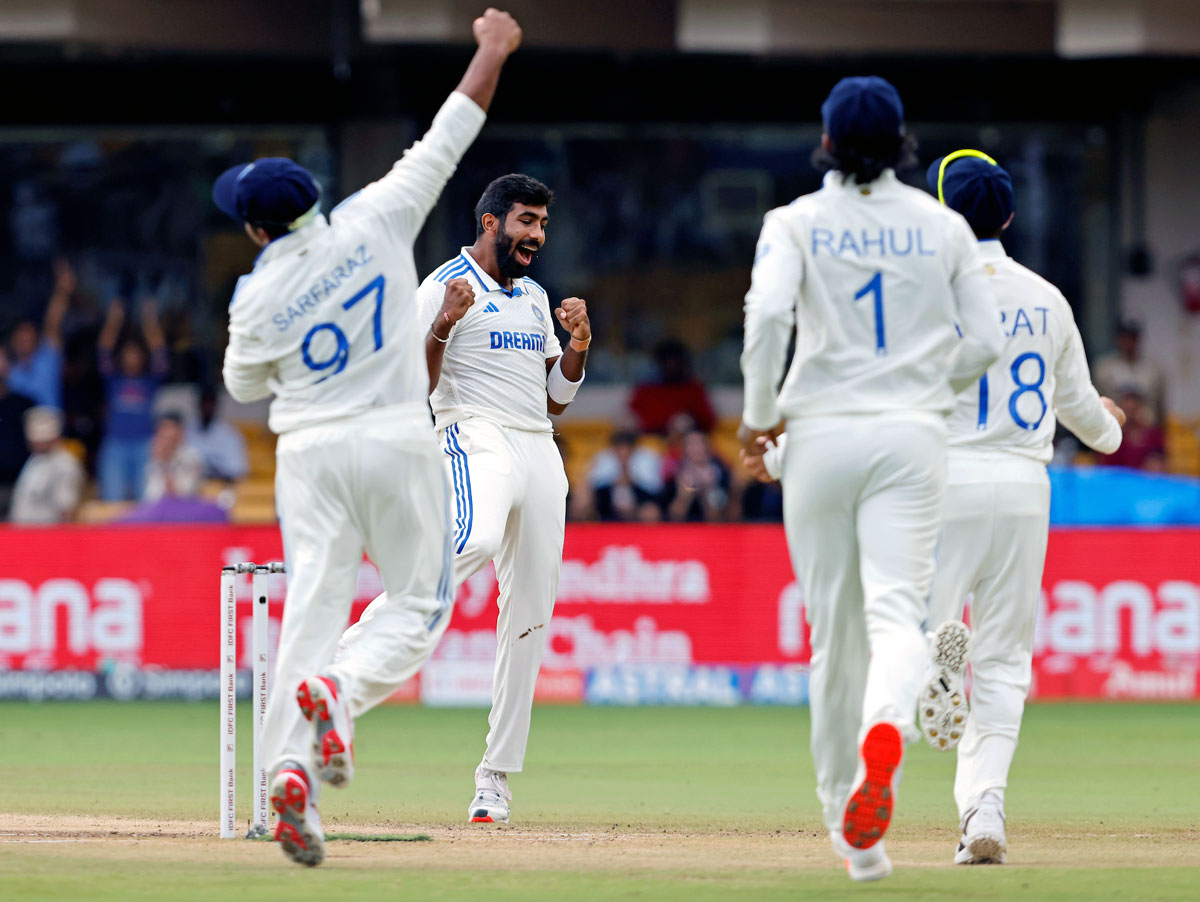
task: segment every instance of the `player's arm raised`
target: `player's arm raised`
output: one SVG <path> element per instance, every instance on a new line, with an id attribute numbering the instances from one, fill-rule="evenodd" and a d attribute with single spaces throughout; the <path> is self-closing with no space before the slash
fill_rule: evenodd
<path id="1" fill-rule="evenodd" d="M 425 349 L 429 378 L 429 389 L 432 394 L 439 381 L 446 346 L 449 341 L 454 328 L 474 303 L 474 290 L 466 279 L 453 279 L 446 282 L 446 286 L 441 307 L 434 318 L 425 337 Z"/>
<path id="2" fill-rule="evenodd" d="M 574 398 L 584 378 L 586 361 L 591 338 L 591 332 L 586 303 L 583 299 L 571 297 L 563 300 L 555 313 L 561 324 L 570 334 L 569 344 L 560 357 L 547 359 L 547 410 L 552 415 L 562 414 Z"/>
<path id="3" fill-rule="evenodd" d="M 445 101 L 425 135 L 406 151 L 387 174 L 344 202 L 345 209 L 337 212 L 344 218 L 364 214 L 383 216 L 404 240 L 414 239 L 461 158 L 481 130 L 496 89 L 503 64 L 521 42 L 521 29 L 510 14 L 490 8 L 472 24 L 478 47 L 458 86 Z"/>

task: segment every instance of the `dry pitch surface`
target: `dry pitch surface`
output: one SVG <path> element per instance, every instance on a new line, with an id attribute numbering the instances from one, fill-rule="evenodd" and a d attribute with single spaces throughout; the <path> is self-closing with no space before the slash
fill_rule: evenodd
<path id="1" fill-rule="evenodd" d="M 434 742 L 398 749 L 410 760 L 463 732 L 475 733 L 480 712 L 382 711 L 374 736 L 363 723 L 362 779 L 349 793 L 326 794 L 327 831 L 333 836 L 377 837 L 422 834 L 429 840 L 408 842 L 331 839 L 326 864 L 312 871 L 291 865 L 270 843 L 214 840 L 215 817 L 190 817 L 214 779 L 215 762 L 179 760 L 147 765 L 141 783 L 163 777 L 159 804 L 147 812 L 140 792 L 118 795 L 130 776 L 121 765 L 66 767 L 51 753 L 24 761 L 25 779 L 0 818 L 0 895 L 8 899 L 355 899 L 841 899 L 873 892 L 894 899 L 1072 899 L 1177 900 L 1200 898 L 1200 830 L 1197 826 L 1196 707 L 1195 706 L 1032 708 L 1022 771 L 1032 792 L 1010 791 L 1010 840 L 1010 863 L 1002 868 L 952 866 L 953 816 L 945 818 L 948 760 L 919 748 L 910 755 L 898 820 L 888 842 L 898 872 L 880 885 L 854 885 L 845 878 L 818 828 L 808 760 L 800 743 L 788 749 L 806 718 L 796 711 L 540 711 L 535 726 L 551 749 L 577 741 L 580 758 L 601 734 L 641 736 L 640 744 L 611 749 L 608 781 L 584 778 L 592 793 L 579 797 L 572 820 L 572 768 L 556 764 L 536 789 L 534 776 L 513 779 L 518 803 L 526 801 L 526 823 L 490 826 L 455 824 L 452 813 L 412 802 L 411 794 L 435 797 L 462 782 L 456 762 L 426 762 L 426 778 L 405 768 L 368 777 L 367 761 L 395 740 L 384 723 L 392 721 L 411 737 L 423 726 Z M 29 747 L 49 742 L 57 722 L 92 721 L 84 706 L 7 707 L 0 757 L 12 775 L 13 725 L 29 712 Z M 167 719 L 187 711 L 135 705 L 105 709 L 108 724 Z M 714 747 L 693 756 L 693 769 L 657 763 L 704 738 Z M 1109 774 L 1104 786 L 1095 782 L 1097 765 Z M 1156 735 L 1156 755 L 1143 736 Z"/>

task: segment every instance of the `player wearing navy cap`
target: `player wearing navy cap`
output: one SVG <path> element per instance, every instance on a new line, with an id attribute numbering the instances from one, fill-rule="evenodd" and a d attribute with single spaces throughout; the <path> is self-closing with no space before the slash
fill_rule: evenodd
<path id="1" fill-rule="evenodd" d="M 979 240 L 998 319 L 1008 339 L 1002 354 L 977 383 L 960 394 L 948 424 L 947 496 L 937 575 L 934 579 L 929 623 L 941 624 L 935 634 L 931 672 L 917 709 L 924 734 L 934 748 L 959 748 L 954 794 L 959 811 L 961 837 L 954 860 L 959 863 L 1002 863 L 1006 856 L 1004 793 L 1030 683 L 1034 625 L 1047 544 L 1050 487 L 1044 465 L 1051 459 L 1056 422 L 1062 422 L 1092 449 L 1109 454 L 1119 447 L 1124 413 L 1109 399 L 1100 397 L 1091 382 L 1081 339 L 1068 302 L 1054 286 L 1008 257 L 998 239 L 1014 218 L 1014 195 L 1010 175 L 984 152 L 962 149 L 937 160 L 927 169 L 928 184 L 941 201 L 964 216 Z M 973 595 L 971 618 L 974 635 L 968 648 L 962 616 L 967 594 Z M 973 673 L 971 708 L 968 716 L 962 677 L 968 659 Z"/>
<path id="2" fill-rule="evenodd" d="M 521 31 L 510 15 L 489 8 L 472 26 L 479 46 L 456 91 L 450 94 L 423 139 L 412 146 L 385 176 L 345 200 L 326 218 L 318 211 L 319 188 L 309 173 L 289 159 L 268 158 L 230 168 L 217 179 L 213 200 L 263 248 L 251 273 L 240 278 L 232 300 L 223 375 L 229 394 L 243 402 L 273 395 L 268 424 L 278 434 L 276 494 L 289 577 L 272 693 L 264 721 L 264 751 L 272 769 L 269 797 L 279 817 L 275 836 L 287 856 L 311 866 L 324 859 L 324 836 L 316 804 L 321 781 L 344 787 L 353 777 L 353 719 L 383 700 L 422 665 L 447 626 L 453 596 L 447 485 L 428 414 L 428 376 L 422 348 L 428 324 L 417 320 L 413 242 L 447 181 L 482 126 L 504 62 L 520 43 Z M 333 661 L 340 630 L 348 617 L 364 549 L 379 568 L 386 594 L 355 647 Z"/>
<path id="3" fill-rule="evenodd" d="M 1003 346 L 977 244 L 963 218 L 897 180 L 894 168 L 910 160 L 913 143 L 904 131 L 902 103 L 894 87 L 878 77 L 843 79 L 821 107 L 826 129 L 815 159 L 828 169 L 822 189 L 766 214 L 745 303 L 745 403 L 741 435 L 745 454 L 758 459 L 786 424 L 789 437 L 782 459 L 785 524 L 790 554 L 805 595 L 811 634 L 811 744 L 824 819 L 837 854 L 845 858 L 852 880 L 878 880 L 892 871 L 881 840 L 891 821 L 904 743 L 917 735 L 912 719 L 928 653 L 923 631 L 944 491 L 946 416 L 954 406 L 954 392 L 978 379 Z M 795 325 L 795 355 L 782 388 L 777 388 Z M 966 337 L 956 338 L 956 321 Z"/>

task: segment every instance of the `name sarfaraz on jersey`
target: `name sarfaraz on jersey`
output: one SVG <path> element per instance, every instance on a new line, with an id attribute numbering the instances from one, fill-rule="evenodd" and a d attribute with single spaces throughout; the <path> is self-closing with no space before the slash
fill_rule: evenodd
<path id="1" fill-rule="evenodd" d="M 295 299 L 282 311 L 273 315 L 272 320 L 279 332 L 287 331 L 294 321 L 305 316 L 316 309 L 325 298 L 342 287 L 346 281 L 350 279 L 356 270 L 365 266 L 373 260 L 373 255 L 361 244 L 345 259 L 345 263 L 335 266 L 311 286 L 306 292 Z"/>
<path id="2" fill-rule="evenodd" d="M 504 350 L 511 349 L 544 352 L 546 339 L 545 333 L 536 333 L 501 331 L 491 331 L 490 336 L 490 350 Z"/>

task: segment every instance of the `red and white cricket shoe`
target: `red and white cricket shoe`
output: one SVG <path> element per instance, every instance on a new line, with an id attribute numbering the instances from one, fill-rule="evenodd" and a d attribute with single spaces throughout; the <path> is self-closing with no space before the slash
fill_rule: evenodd
<path id="1" fill-rule="evenodd" d="M 325 842 L 320 816 L 314 804 L 310 804 L 311 793 L 307 775 L 301 767 L 285 765 L 273 777 L 270 786 L 270 803 L 278 817 L 273 839 L 279 842 L 284 853 L 295 862 L 309 866 L 314 866 L 322 862 L 325 856 Z"/>
<path id="2" fill-rule="evenodd" d="M 843 838 L 850 848 L 857 850 L 870 849 L 882 839 L 891 822 L 896 794 L 896 785 L 903 754 L 903 738 L 900 728 L 892 723 L 882 721 L 874 724 L 868 729 L 860 745 L 859 764 L 854 783 L 843 810 L 842 825 Z"/>
<path id="3" fill-rule="evenodd" d="M 304 680 L 297 689 L 297 701 L 304 716 L 314 727 L 312 746 L 313 763 L 318 777 L 334 787 L 343 788 L 352 780 L 354 774 L 353 723 L 338 683 L 333 677 L 318 675 Z"/>

